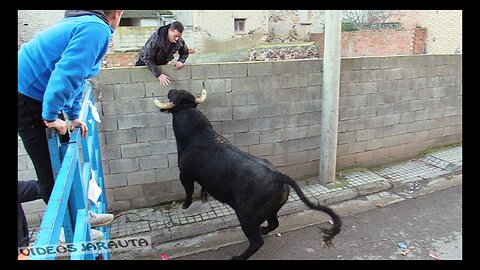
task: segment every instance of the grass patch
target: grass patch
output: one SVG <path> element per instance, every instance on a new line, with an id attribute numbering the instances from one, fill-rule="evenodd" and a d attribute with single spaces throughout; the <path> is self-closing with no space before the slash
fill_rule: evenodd
<path id="1" fill-rule="evenodd" d="M 348 167 L 336 172 L 336 179 L 340 181 L 347 181 L 347 178 L 346 180 L 345 175 L 350 174 L 356 172 L 366 172 L 370 171 L 366 168 L 364 167 L 357 167 L 353 166 L 355 167 Z"/>
<path id="2" fill-rule="evenodd" d="M 344 178 L 342 179 L 338 179 L 333 183 L 328 183 L 324 185 L 326 188 L 331 189 L 342 188 L 348 186 L 350 183 Z"/>
<path id="3" fill-rule="evenodd" d="M 426 150 L 422 151 L 418 156 L 418 158 L 423 158 L 427 156 L 437 152 L 455 147 L 463 145 L 462 144 L 462 142 L 457 142 L 459 143 L 452 143 L 444 145 L 436 146 Z"/>
<path id="4" fill-rule="evenodd" d="M 337 172 L 337 174 L 342 174 L 338 176 L 350 173 L 357 172 L 367 172 L 368 170 L 367 168 L 363 167 L 348 167 L 344 169 L 341 169 L 343 170 Z"/>

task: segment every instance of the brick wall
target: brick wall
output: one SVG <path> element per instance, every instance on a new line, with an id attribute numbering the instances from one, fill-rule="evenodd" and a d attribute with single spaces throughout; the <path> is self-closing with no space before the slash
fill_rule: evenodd
<path id="1" fill-rule="evenodd" d="M 425 37 L 426 33 L 425 29 L 416 28 L 411 30 L 380 30 L 341 32 L 341 56 L 344 57 L 367 56 L 378 56 L 401 55 L 421 54 L 425 52 Z M 310 40 L 317 42 L 320 50 L 320 55 L 323 55 L 324 49 L 324 33 L 316 33 L 310 35 Z"/>
<path id="2" fill-rule="evenodd" d="M 102 60 L 102 67 L 110 68 L 111 67 L 123 67 L 134 66 L 138 58 L 139 52 L 127 52 L 119 53 L 114 52 L 110 53 L 107 53 Z"/>
<path id="3" fill-rule="evenodd" d="M 269 160 L 283 172 L 298 180 L 318 174 L 319 160 L 319 139 L 321 127 L 322 81 L 322 60 L 315 59 L 267 62 L 192 64 L 176 72 L 170 65 L 162 67 L 165 73 L 175 80 L 170 86 L 161 86 L 145 67 L 102 69 L 95 81 L 94 91 L 97 98 L 96 105 L 102 117 L 99 130 L 107 195 L 111 212 L 154 205 L 169 200 L 183 199 L 184 195 L 178 176 L 176 145 L 172 127 L 172 117 L 168 114 L 160 113 L 152 101 L 152 93 L 163 101 L 169 89 L 174 88 L 190 90 L 194 95 L 199 95 L 204 81 L 208 92 L 207 101 L 198 107 L 210 120 L 214 128 L 241 149 Z M 432 146 L 462 141 L 462 55 L 420 55 L 410 56 L 346 58 L 341 59 L 341 78 L 337 163 L 338 169 L 354 166 L 375 166 L 410 158 Z M 19 153 L 19 177 L 24 168 L 31 168 L 25 160 L 26 167 L 20 167 L 20 161 L 25 159 L 25 153 Z"/>
<path id="4" fill-rule="evenodd" d="M 412 54 L 425 54 L 426 52 L 426 29 L 418 28 L 416 30 L 415 28 L 413 35 Z"/>

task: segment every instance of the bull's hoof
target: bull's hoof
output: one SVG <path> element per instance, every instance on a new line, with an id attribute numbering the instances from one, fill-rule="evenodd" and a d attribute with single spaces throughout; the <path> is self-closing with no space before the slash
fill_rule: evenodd
<path id="1" fill-rule="evenodd" d="M 186 202 L 182 205 L 182 209 L 186 209 L 193 203 L 191 202 Z"/>
<path id="2" fill-rule="evenodd" d="M 269 228 L 262 226 L 260 229 L 261 234 L 263 235 L 267 235 L 271 230 Z"/>

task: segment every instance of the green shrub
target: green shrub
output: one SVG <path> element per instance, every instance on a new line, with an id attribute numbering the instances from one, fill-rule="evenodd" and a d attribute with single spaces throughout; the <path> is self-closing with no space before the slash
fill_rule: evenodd
<path id="1" fill-rule="evenodd" d="M 342 32 L 351 31 L 357 31 L 358 29 L 353 23 L 349 22 L 342 22 L 341 25 L 341 30 Z"/>

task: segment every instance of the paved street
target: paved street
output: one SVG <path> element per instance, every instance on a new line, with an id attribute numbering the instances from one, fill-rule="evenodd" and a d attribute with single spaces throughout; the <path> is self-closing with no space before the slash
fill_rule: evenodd
<path id="1" fill-rule="evenodd" d="M 320 243 L 322 236 L 319 226 L 329 226 L 325 223 L 306 227 L 277 235 L 277 231 L 265 237 L 265 245 L 249 260 L 435 260 L 429 254 L 436 255 L 441 260 L 462 260 L 462 185 L 458 185 L 424 195 L 374 208 L 371 210 L 344 216 L 342 232 L 334 239 L 335 249 L 323 249 Z M 228 259 L 233 255 L 238 255 L 247 247 L 248 243 L 242 240 L 238 243 L 242 233 L 225 229 L 223 238 L 231 237 L 231 242 L 239 236 L 235 244 L 224 244 L 211 250 L 175 258 L 177 260 L 219 260 Z M 196 248 L 201 248 L 204 242 L 220 242 L 221 234 L 216 234 L 209 239 L 205 238 L 189 239 L 190 243 L 197 243 Z M 406 255 L 402 255 L 398 243 L 403 243 L 409 248 L 413 247 Z M 303 213 L 309 215 L 310 210 Z M 390 196 L 385 193 L 384 198 Z M 147 259 L 161 259 L 151 257 Z"/>
<path id="2" fill-rule="evenodd" d="M 322 212 L 310 210 L 295 194 L 290 194 L 288 201 L 279 213 L 279 227 L 265 238 L 264 246 L 250 260 L 306 259 L 310 260 L 327 259 L 339 260 L 378 259 L 385 260 L 462 259 L 462 146 L 453 146 L 433 152 L 420 158 L 369 170 L 344 171 L 336 186 L 313 184 L 305 185 L 302 189 L 313 202 L 317 201 L 330 206 L 343 218 L 342 232 L 334 238 L 335 249 L 323 249 L 321 245 L 322 233 L 318 226 L 328 226 L 329 216 Z M 175 204 L 131 210 L 118 214 L 111 226 L 111 240 L 133 237 L 149 239 L 151 245 L 112 251 L 112 260 L 162 260 L 162 254 L 173 260 L 225 260 L 243 252 L 248 245 L 233 210 L 213 199 L 206 203 L 196 200 L 189 209 L 181 209 L 181 204 Z"/>

